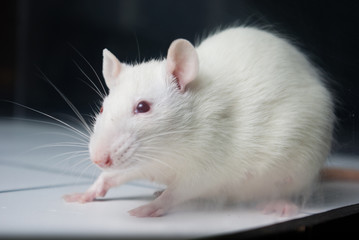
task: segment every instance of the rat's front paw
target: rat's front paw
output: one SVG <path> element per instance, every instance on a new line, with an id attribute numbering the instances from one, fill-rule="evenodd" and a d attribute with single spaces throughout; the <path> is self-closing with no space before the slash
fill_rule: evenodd
<path id="1" fill-rule="evenodd" d="M 76 193 L 63 196 L 63 199 L 67 202 L 77 202 L 84 203 L 93 201 L 96 197 L 96 194 L 92 192 L 86 192 L 84 193 Z"/>
<path id="2" fill-rule="evenodd" d="M 93 201 L 96 197 L 104 197 L 110 187 L 110 185 L 108 184 L 106 184 L 101 181 L 100 184 L 95 184 L 86 191 L 87 192 L 81 193 L 76 193 L 64 196 L 63 199 L 68 202 L 77 202 L 84 203 Z"/>
<path id="3" fill-rule="evenodd" d="M 151 203 L 139 207 L 129 211 L 129 214 L 133 216 L 140 217 L 158 217 L 162 216 L 167 212 L 162 208 L 153 203 Z"/>

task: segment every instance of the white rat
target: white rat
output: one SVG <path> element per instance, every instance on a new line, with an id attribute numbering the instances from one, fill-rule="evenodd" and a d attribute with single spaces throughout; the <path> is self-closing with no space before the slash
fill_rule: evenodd
<path id="1" fill-rule="evenodd" d="M 196 49 L 188 40 L 178 39 L 171 43 L 165 60 L 154 60 L 133 66 L 119 62 L 107 49 L 103 51 L 103 75 L 110 91 L 96 119 L 89 146 L 91 160 L 104 170 L 95 183 L 84 193 L 65 196 L 66 201 L 88 202 L 105 195 L 110 188 L 135 179 L 146 179 L 167 185 L 167 189 L 153 201 L 130 211 L 131 215 L 142 217 L 160 216 L 176 205 L 195 198 L 221 198 L 232 201 L 267 200 L 271 208 L 284 214 L 296 207 L 288 201 L 293 197 L 300 196 L 310 188 L 316 179 L 330 151 L 334 118 L 332 97 L 325 84 L 320 73 L 303 54 L 286 40 L 266 31 L 248 27 L 238 27 L 224 30 L 206 38 Z"/>

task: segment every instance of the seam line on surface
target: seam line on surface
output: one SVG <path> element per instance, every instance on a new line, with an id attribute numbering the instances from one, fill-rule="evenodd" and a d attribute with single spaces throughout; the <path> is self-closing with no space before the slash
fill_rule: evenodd
<path id="1" fill-rule="evenodd" d="M 59 184 L 53 185 L 42 186 L 34 187 L 22 188 L 14 189 L 2 190 L 1 189 L 0 194 L 4 193 L 17 192 L 24 191 L 37 190 L 46 189 L 57 188 L 70 186 L 79 185 L 86 185 L 91 183 L 89 182 L 80 182 L 78 183 Z"/>

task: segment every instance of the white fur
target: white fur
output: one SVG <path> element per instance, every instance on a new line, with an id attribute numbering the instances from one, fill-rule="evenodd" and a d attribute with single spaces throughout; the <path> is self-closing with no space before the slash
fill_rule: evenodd
<path id="1" fill-rule="evenodd" d="M 253 28 L 238 27 L 225 30 L 207 38 L 196 49 L 200 66 L 188 65 L 199 68 L 198 76 L 188 83 L 184 92 L 178 90 L 175 77 L 168 72 L 166 60 L 160 61 L 155 60 L 134 66 L 121 65 L 121 71 L 116 79 L 111 81 L 109 95 L 103 100 L 104 111 L 97 118 L 90 144 L 90 152 L 92 159 L 101 159 L 110 154 L 113 164 L 99 179 L 96 183 L 113 181 L 111 186 L 136 178 L 144 178 L 168 185 L 163 197 L 132 212 L 135 216 L 154 216 L 163 214 L 169 207 L 190 199 L 202 197 L 221 197 L 238 201 L 279 198 L 285 198 L 300 195 L 313 183 L 328 155 L 330 150 L 334 117 L 332 99 L 318 72 L 303 54 L 285 40 L 267 32 Z M 133 109 L 141 99 L 152 103 L 150 113 L 134 114 Z M 106 172 L 112 172 L 111 178 L 107 177 Z M 188 54 L 189 62 L 192 57 Z"/>

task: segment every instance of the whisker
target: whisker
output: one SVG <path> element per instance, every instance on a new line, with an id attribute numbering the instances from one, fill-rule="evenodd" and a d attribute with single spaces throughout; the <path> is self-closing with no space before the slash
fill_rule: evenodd
<path id="1" fill-rule="evenodd" d="M 107 95 L 107 93 L 101 80 L 99 76 L 95 70 L 86 58 L 75 48 L 72 44 L 68 43 L 77 53 L 88 65 L 91 69 L 95 75 L 100 84 L 101 87 L 103 91 L 103 96 Z"/>
<path id="2" fill-rule="evenodd" d="M 85 174 L 87 170 L 88 171 L 92 167 L 94 167 L 94 164 L 89 160 L 91 160 L 89 157 L 88 159 L 84 159 L 89 163 L 86 164 L 88 164 L 81 172 L 79 176 L 80 177 L 85 176 L 89 178 L 93 178 L 92 179 L 96 178 L 97 169 L 95 168 L 92 169 L 92 174 Z"/>
<path id="3" fill-rule="evenodd" d="M 89 156 L 85 153 L 76 153 L 76 151 L 72 152 L 68 152 L 65 154 L 59 154 L 50 158 L 47 159 L 47 160 L 52 162 L 53 167 L 54 167 L 57 169 L 59 169 L 61 165 L 63 165 L 67 168 L 63 168 L 63 171 L 66 172 L 68 171 L 65 169 L 69 169 L 69 167 L 68 163 L 70 160 L 75 158 L 85 156 L 83 157 Z M 63 157 L 67 155 L 69 155 L 69 156 L 58 161 L 54 162 L 52 161 L 55 160 L 57 158 Z"/>
<path id="4" fill-rule="evenodd" d="M 78 167 L 80 165 L 88 162 L 89 160 L 90 162 L 90 157 L 86 157 L 88 158 L 84 158 L 82 159 L 72 166 L 74 168 Z"/>
<path id="5" fill-rule="evenodd" d="M 136 32 L 134 32 L 134 36 L 135 38 L 136 44 L 138 55 L 138 61 L 141 62 L 141 58 L 140 49 L 138 38 Z"/>
<path id="6" fill-rule="evenodd" d="M 63 129 L 68 130 L 73 133 L 72 129 L 69 129 L 68 126 L 64 126 L 63 124 L 59 124 L 55 122 L 46 121 L 42 120 L 35 119 L 31 119 L 16 117 L 1 117 L 4 119 L 17 120 L 27 122 L 31 122 L 45 124 L 55 126 Z M 51 134 L 62 135 L 70 137 L 74 139 L 85 143 L 89 142 L 79 137 L 75 137 L 79 134 L 75 135 L 68 134 L 61 132 L 47 132 L 43 133 L 37 133 L 40 134 L 44 134 L 48 133 Z M 15 104 L 17 103 L 12 103 Z"/>
<path id="7" fill-rule="evenodd" d="M 80 142 L 72 142 L 74 143 L 85 146 L 88 146 L 88 141 L 85 140 L 73 135 L 61 132 L 44 132 L 42 133 L 37 133 L 40 135 L 50 134 L 58 136 L 65 136 L 73 139 L 78 141 Z"/>
<path id="8" fill-rule="evenodd" d="M 87 164 L 89 162 L 90 158 L 88 157 L 84 158 L 83 158 L 73 165 L 71 166 L 70 170 L 71 174 L 76 175 L 80 178 L 83 176 L 87 176 L 83 174 L 82 175 L 83 169 L 80 174 L 77 172 L 76 171 L 76 167 L 77 169 L 80 165 L 85 164 Z"/>
<path id="9" fill-rule="evenodd" d="M 87 123 L 78 110 L 66 96 L 57 88 L 43 72 L 38 68 L 38 70 L 41 74 L 44 80 L 46 80 L 58 93 L 68 105 L 78 118 L 81 122 L 85 128 L 88 132 L 90 135 L 92 131 L 91 130 Z"/>
<path id="10" fill-rule="evenodd" d="M 32 135 L 50 135 L 59 136 L 63 136 L 73 139 L 71 140 L 76 140 L 79 142 L 71 142 L 77 145 L 88 146 L 88 141 L 73 135 L 67 133 L 61 132 L 47 131 L 49 132 L 40 132 Z"/>
<path id="11" fill-rule="evenodd" d="M 48 160 L 52 160 L 57 158 L 64 157 L 68 155 L 71 155 L 71 158 L 69 159 L 74 158 L 80 156 L 84 156 L 88 155 L 88 151 L 70 151 L 72 152 L 67 152 L 59 154 L 56 155 L 51 157 L 52 158 L 48 158 Z"/>
<path id="12" fill-rule="evenodd" d="M 85 130 L 87 131 L 86 127 L 84 125 L 77 117 L 73 117 L 75 116 L 69 114 L 63 113 L 62 116 L 64 119 L 67 118 L 72 122 L 77 124 L 74 125 L 77 126 L 78 124 L 79 128 L 81 125 L 81 127 L 85 127 L 84 131 Z M 91 128 L 89 134 L 90 136 L 93 132 Z M 81 116 L 85 116 L 88 114 L 81 114 Z M 86 119 L 86 123 L 88 122 Z M 91 123 L 89 120 L 89 124 Z"/>
<path id="13" fill-rule="evenodd" d="M 71 160 L 75 158 L 82 157 L 87 157 L 88 155 L 84 153 L 79 154 L 71 153 L 73 154 L 65 158 L 60 161 L 56 162 L 56 165 L 59 165 L 63 163 L 67 163 L 70 159 Z"/>
<path id="14" fill-rule="evenodd" d="M 87 148 L 87 145 L 80 145 L 76 143 L 70 142 L 58 142 L 60 143 L 47 144 L 35 147 L 29 150 L 29 151 L 33 151 L 41 149 L 49 148 L 53 148 L 57 147 L 55 148 L 66 147 L 74 147 Z"/>
<path id="15" fill-rule="evenodd" d="M 100 108 L 97 104 L 96 106 L 97 110 L 96 108 L 95 110 L 93 106 L 90 106 L 92 111 L 92 114 L 88 114 L 86 115 L 90 118 L 90 122 L 93 126 L 96 120 L 96 115 L 99 113 L 100 109 Z"/>
<path id="16" fill-rule="evenodd" d="M 91 85 L 89 84 L 85 81 L 81 79 L 80 80 L 82 81 L 94 91 L 103 99 L 105 96 L 100 90 L 97 86 L 91 79 L 84 71 L 74 59 L 73 62 L 85 77 L 90 81 Z"/>
<path id="17" fill-rule="evenodd" d="M 86 85 L 91 89 L 102 99 L 106 96 L 103 95 L 95 89 L 97 88 L 95 88 L 90 84 L 86 81 L 81 78 L 77 77 L 79 78 L 76 78 Z"/>
<path id="18" fill-rule="evenodd" d="M 86 134 L 79 130 L 67 123 L 55 117 L 38 110 L 27 106 L 19 103 L 8 100 L 3 100 L 6 102 L 8 102 L 24 108 L 32 111 L 42 115 L 60 123 L 67 127 L 67 129 L 72 131 L 72 132 L 76 133 L 81 136 L 85 138 L 87 140 L 89 140 L 90 136 Z M 45 120 L 44 123 L 47 123 Z"/>
<path id="19" fill-rule="evenodd" d="M 88 151 L 86 150 L 81 150 L 77 151 L 71 151 L 63 153 L 60 153 L 48 158 L 46 158 L 46 162 L 51 162 L 56 159 L 62 157 L 69 156 L 64 159 L 59 160 L 61 161 L 56 161 L 56 163 L 55 165 L 57 166 L 71 159 L 82 156 L 88 156 Z M 42 146 L 39 146 L 30 150 L 28 150 L 28 152 L 35 151 L 33 150 L 38 150 L 44 148 L 46 148 Z"/>

